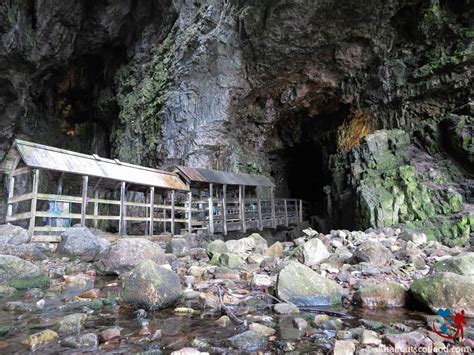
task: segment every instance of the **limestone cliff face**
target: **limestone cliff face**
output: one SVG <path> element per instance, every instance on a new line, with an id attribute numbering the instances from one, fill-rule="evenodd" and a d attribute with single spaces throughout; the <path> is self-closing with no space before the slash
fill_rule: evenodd
<path id="1" fill-rule="evenodd" d="M 364 220 L 362 228 L 375 224 L 373 219 L 346 212 L 355 209 L 361 197 L 351 164 L 350 146 L 341 144 L 378 129 L 400 128 L 409 133 L 411 146 L 432 156 L 439 154 L 459 168 L 464 180 L 473 170 L 472 119 L 469 102 L 473 94 L 472 76 L 474 56 L 473 7 L 469 0 L 453 1 L 430 0 L 349 1 L 229 1 L 166 1 L 124 0 L 112 1 L 18 1 L 3 2 L 0 6 L 0 159 L 15 137 L 22 137 L 67 148 L 113 156 L 129 162 L 153 166 L 171 166 L 176 163 L 237 171 L 260 172 L 271 176 L 278 184 L 279 193 L 316 201 L 314 210 L 337 226 L 353 226 Z M 459 183 L 454 186 L 468 203 L 471 197 L 466 186 Z M 357 134 L 357 118 L 361 116 L 371 122 Z"/>

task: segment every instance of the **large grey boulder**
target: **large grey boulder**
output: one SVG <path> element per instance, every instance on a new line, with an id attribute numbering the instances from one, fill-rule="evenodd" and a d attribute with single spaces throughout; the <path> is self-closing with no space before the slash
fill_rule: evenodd
<path id="1" fill-rule="evenodd" d="M 17 289 L 24 289 L 45 287 L 49 285 L 49 278 L 44 272 L 35 265 L 18 257 L 9 255 L 0 255 L 0 282 Z"/>
<path id="2" fill-rule="evenodd" d="M 207 252 L 210 258 L 211 258 L 216 255 L 218 256 L 221 254 L 229 252 L 229 249 L 227 245 L 224 241 L 220 240 L 214 240 L 207 245 Z"/>
<path id="3" fill-rule="evenodd" d="M 391 251 L 380 243 L 373 241 L 366 241 L 358 246 L 354 253 L 354 257 L 360 262 L 367 262 L 375 266 L 383 266 L 388 264 L 394 257 Z"/>
<path id="4" fill-rule="evenodd" d="M 123 238 L 113 243 L 102 253 L 98 257 L 97 268 L 104 273 L 110 273 L 121 274 L 130 270 L 145 260 L 150 260 L 160 265 L 167 263 L 164 251 L 158 244 L 143 238 Z"/>
<path id="5" fill-rule="evenodd" d="M 403 307 L 406 305 L 407 297 L 406 291 L 402 285 L 394 282 L 383 282 L 381 283 L 361 288 L 354 293 L 353 300 L 354 303 L 367 308 L 376 308 Z"/>
<path id="6" fill-rule="evenodd" d="M 23 259 L 36 260 L 45 260 L 51 252 L 47 245 L 42 243 L 30 243 L 31 239 L 31 234 L 25 229 L 21 227 L 9 224 L 0 225 L 0 254 L 11 255 L 19 257 Z"/>
<path id="7" fill-rule="evenodd" d="M 460 275 L 469 276 L 474 276 L 474 252 L 466 252 L 468 253 L 463 253 L 444 260 L 439 261 L 432 266 L 431 271 L 432 273 L 447 272 L 452 272 Z"/>
<path id="8" fill-rule="evenodd" d="M 420 278 L 416 280 L 411 284 L 410 289 L 411 293 L 420 301 L 436 313 L 438 309 L 443 309 L 447 308 L 451 310 L 458 310 L 463 309 L 467 317 L 474 317 L 474 277 L 470 276 L 465 276 L 447 272 L 437 274 L 424 278 Z"/>
<path id="9" fill-rule="evenodd" d="M 87 227 L 75 227 L 69 229 L 62 233 L 60 242 L 56 250 L 56 253 L 62 256 L 73 257 L 78 257 L 85 261 L 91 261 L 96 259 L 98 255 L 108 248 L 110 244 L 110 242 L 93 234 Z"/>
<path id="10" fill-rule="evenodd" d="M 251 330 L 249 330 L 242 333 L 235 335 L 228 339 L 229 343 L 234 347 L 238 349 L 240 352 L 251 353 L 265 350 L 267 343 L 267 338 L 264 334 Z"/>
<path id="11" fill-rule="evenodd" d="M 321 240 L 317 238 L 313 238 L 306 242 L 302 247 L 302 253 L 304 264 L 310 266 L 318 264 L 330 257 L 331 253 L 329 252 L 327 248 Z"/>
<path id="12" fill-rule="evenodd" d="M 320 275 L 308 267 L 298 262 L 292 262 L 279 271 L 277 282 L 277 296 L 282 300 L 302 307 L 319 306 L 326 306 L 341 303 L 342 291 L 342 287 L 335 282 Z"/>
<path id="13" fill-rule="evenodd" d="M 31 238 L 31 234 L 25 229 L 21 227 L 9 224 L 0 225 L 0 247 L 6 245 L 18 245 L 30 242 Z"/>
<path id="14" fill-rule="evenodd" d="M 143 308 L 151 310 L 160 309 L 168 307 L 175 303 L 180 297 L 182 293 L 182 289 L 178 275 L 172 271 L 158 265 L 152 261 L 148 260 L 142 262 L 130 271 L 120 276 L 119 280 L 120 284 L 119 298 L 122 304 L 136 308 Z"/>

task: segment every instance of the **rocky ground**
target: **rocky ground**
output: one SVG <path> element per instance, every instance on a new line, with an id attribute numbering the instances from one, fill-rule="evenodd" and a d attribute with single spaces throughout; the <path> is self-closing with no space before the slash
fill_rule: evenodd
<path id="1" fill-rule="evenodd" d="M 474 253 L 457 246 L 451 248 L 427 239 L 425 235 L 388 228 L 363 232 L 336 230 L 327 235 L 320 234 L 304 223 L 292 229 L 271 234 L 267 231 L 225 241 L 202 235 L 175 237 L 169 242 L 154 242 L 140 238 L 125 238 L 111 244 L 87 228 L 75 227 L 64 233 L 58 247 L 31 243 L 29 233 L 18 226 L 0 225 L 0 302 L 3 309 L 0 313 L 0 350 L 25 352 L 31 349 L 44 353 L 67 352 L 102 352 L 126 353 L 133 352 L 186 354 L 244 352 L 316 352 L 341 354 L 386 352 L 388 347 L 405 350 L 411 347 L 439 348 L 474 347 L 474 328 L 471 320 L 467 318 L 463 342 L 444 339 L 434 332 L 433 327 L 441 327 L 441 317 L 435 315 L 439 308 L 465 312 L 465 316 L 474 318 Z"/>

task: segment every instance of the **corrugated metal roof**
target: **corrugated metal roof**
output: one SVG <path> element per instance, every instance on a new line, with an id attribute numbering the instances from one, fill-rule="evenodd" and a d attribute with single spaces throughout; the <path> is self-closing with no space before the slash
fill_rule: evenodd
<path id="1" fill-rule="evenodd" d="M 255 175 L 239 173 L 233 173 L 222 171 L 200 168 L 196 168 L 184 166 L 178 166 L 177 168 L 178 172 L 182 173 L 187 180 L 191 182 L 196 182 L 211 183 L 231 185 L 261 186 L 272 187 L 276 186 L 266 177 L 261 175 Z"/>
<path id="2" fill-rule="evenodd" d="M 159 170 L 121 162 L 115 159 L 113 160 L 100 157 L 96 155 L 89 155 L 16 139 L 11 150 L 17 150 L 20 154 L 25 164 L 31 167 L 64 172 L 74 174 L 91 176 L 119 181 L 123 181 L 137 185 L 152 186 L 163 188 L 189 191 L 189 187 L 181 180 L 177 174 Z"/>

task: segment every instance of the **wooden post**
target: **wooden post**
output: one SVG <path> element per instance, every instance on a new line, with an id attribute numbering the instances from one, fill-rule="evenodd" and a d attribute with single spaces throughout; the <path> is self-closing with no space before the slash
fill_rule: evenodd
<path id="1" fill-rule="evenodd" d="M 36 216 L 37 200 L 39 181 L 39 169 L 34 169 L 33 171 L 32 196 L 30 212 L 31 214 L 30 221 L 29 230 L 32 236 L 33 236 L 34 232 L 35 222 Z"/>
<path id="2" fill-rule="evenodd" d="M 83 176 L 82 190 L 82 194 L 81 213 L 81 220 L 80 225 L 84 227 L 86 224 L 86 213 L 87 209 L 88 183 L 88 176 Z"/>
<path id="3" fill-rule="evenodd" d="M 259 196 L 257 199 L 258 216 L 259 226 L 259 230 L 262 231 L 263 229 L 262 211 L 261 204 L 261 200 Z"/>
<path id="4" fill-rule="evenodd" d="M 171 193 L 171 235 L 174 236 L 175 232 L 175 190 L 172 190 Z"/>
<path id="5" fill-rule="evenodd" d="M 189 233 L 192 233 L 192 193 L 190 190 L 188 193 L 188 230 Z"/>
<path id="6" fill-rule="evenodd" d="M 155 192 L 154 187 L 152 187 L 150 188 L 149 197 L 149 204 L 150 202 L 149 211 L 149 228 L 148 232 L 150 236 L 153 236 L 154 234 L 154 194 Z"/>
<path id="7" fill-rule="evenodd" d="M 209 208 L 208 214 L 209 218 L 208 219 L 208 230 L 210 234 L 214 234 L 214 215 L 213 210 L 214 206 L 213 197 L 213 185 L 211 182 L 209 185 L 209 193 L 208 210 Z"/>
<path id="8" fill-rule="evenodd" d="M 274 189 L 274 187 L 271 187 L 270 190 L 271 207 L 272 225 L 273 228 L 276 228 L 276 223 L 275 206 Z"/>
<path id="9" fill-rule="evenodd" d="M 288 226 L 288 214 L 287 205 L 287 201 L 288 200 L 284 199 L 284 203 L 285 215 L 285 226 L 289 227 Z"/>
<path id="10" fill-rule="evenodd" d="M 119 233 L 120 237 L 127 234 L 126 233 L 126 224 L 125 220 L 126 212 L 125 207 L 126 209 L 125 202 L 126 197 L 125 190 L 126 184 L 125 182 L 121 182 L 120 199 L 120 206 L 119 227 Z"/>
<path id="11" fill-rule="evenodd" d="M 239 217 L 241 221 L 241 228 L 244 233 L 246 232 L 246 228 L 245 211 L 245 186 L 243 185 L 239 185 Z"/>
<path id="12" fill-rule="evenodd" d="M 149 235 L 149 207 L 146 207 L 145 210 L 145 218 L 147 219 L 145 222 L 145 235 Z M 148 188 L 144 194 L 144 203 L 149 205 L 149 196 L 150 188 Z"/>
<path id="13" fill-rule="evenodd" d="M 13 176 L 10 176 L 9 180 L 8 197 L 7 213 L 7 217 L 11 217 L 13 213 L 13 203 L 10 202 L 10 200 L 14 197 L 14 193 L 15 179 Z"/>
<path id="14" fill-rule="evenodd" d="M 98 201 L 99 197 L 99 191 L 97 187 L 94 191 L 94 228 L 98 229 L 98 220 L 97 218 L 99 214 L 99 205 Z"/>
<path id="15" fill-rule="evenodd" d="M 295 222 L 296 224 L 299 220 L 299 214 L 298 205 L 298 201 L 296 198 L 294 201 L 295 217 Z"/>
<path id="16" fill-rule="evenodd" d="M 303 202 L 300 198 L 299 203 L 299 222 L 302 223 L 303 221 Z"/>
<path id="17" fill-rule="evenodd" d="M 227 233 L 227 217 L 226 198 L 226 193 L 227 185 L 224 184 L 223 186 L 222 199 L 222 219 L 223 233 L 226 237 Z"/>
<path id="18" fill-rule="evenodd" d="M 63 193 L 63 181 L 64 173 L 61 173 L 61 174 L 58 180 L 57 194 L 60 195 L 64 194 Z"/>

